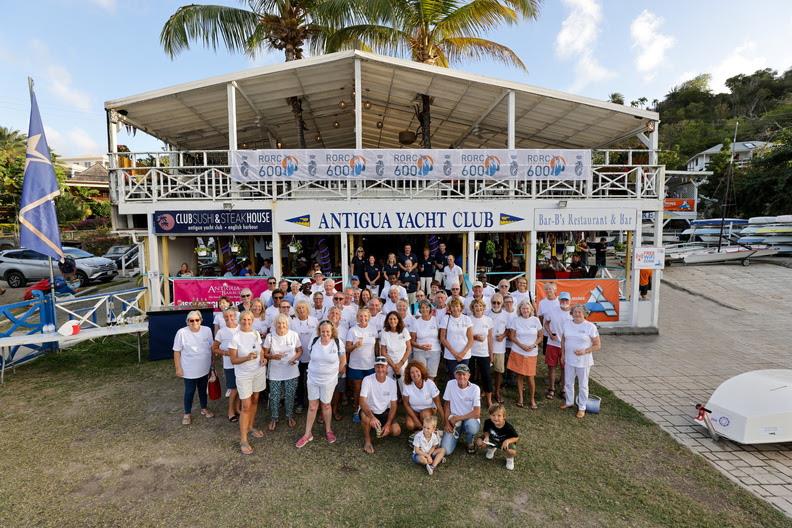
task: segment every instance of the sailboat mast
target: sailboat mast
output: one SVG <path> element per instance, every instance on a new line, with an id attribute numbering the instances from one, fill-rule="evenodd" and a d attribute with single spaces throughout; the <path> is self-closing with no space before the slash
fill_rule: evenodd
<path id="1" fill-rule="evenodd" d="M 726 182 L 726 187 L 723 199 L 721 203 L 722 216 L 721 220 L 718 244 L 718 252 L 720 252 L 722 247 L 724 227 L 727 207 L 727 201 L 729 196 L 733 175 L 733 166 L 736 140 L 739 121 L 735 122 L 735 127 L 731 149 L 730 159 Z"/>

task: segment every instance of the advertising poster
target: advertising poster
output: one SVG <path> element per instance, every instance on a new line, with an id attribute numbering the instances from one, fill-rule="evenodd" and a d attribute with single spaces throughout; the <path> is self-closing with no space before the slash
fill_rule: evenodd
<path id="1" fill-rule="evenodd" d="M 544 284 L 549 282 L 556 283 L 556 292 L 570 292 L 571 300 L 573 306 L 580 304 L 586 305 L 590 313 L 587 319 L 592 322 L 615 322 L 619 320 L 619 279 L 559 279 L 557 280 L 539 280 L 536 284 L 536 295 L 537 303 L 545 297 Z"/>
<path id="2" fill-rule="evenodd" d="M 195 302 L 216 303 L 221 296 L 226 296 L 234 306 L 242 301 L 239 294 L 243 288 L 250 288 L 254 298 L 259 297 L 262 292 L 267 289 L 267 278 L 219 278 L 207 279 L 193 278 L 173 278 L 173 288 L 174 306 Z"/>

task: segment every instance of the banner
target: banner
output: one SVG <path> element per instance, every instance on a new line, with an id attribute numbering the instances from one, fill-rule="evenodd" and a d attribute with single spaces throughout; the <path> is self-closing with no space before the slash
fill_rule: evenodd
<path id="1" fill-rule="evenodd" d="M 692 213 L 696 211 L 695 204 L 695 199 L 691 198 L 664 198 L 664 210 L 667 211 L 690 212 Z"/>
<path id="2" fill-rule="evenodd" d="M 231 177 L 238 181 L 250 181 L 275 179 L 312 181 L 324 179 L 426 179 L 437 180 L 460 179 L 527 180 L 586 180 L 591 174 L 591 151 L 564 149 L 524 149 L 516 150 L 494 149 L 319 149 L 261 150 L 239 150 L 231 153 Z"/>
<path id="3" fill-rule="evenodd" d="M 641 247 L 636 249 L 634 265 L 636 269 L 664 269 L 665 253 L 665 247 Z"/>
<path id="4" fill-rule="evenodd" d="M 556 293 L 570 292 L 572 306 L 582 304 L 586 306 L 590 313 L 587 319 L 593 322 L 615 322 L 619 320 L 619 306 L 620 300 L 618 279 L 560 279 L 558 280 L 539 280 L 536 284 L 536 294 L 537 304 L 545 297 L 544 284 L 550 282 L 556 284 Z"/>
<path id="5" fill-rule="evenodd" d="M 261 209 L 257 210 L 207 210 L 175 211 L 154 211 L 154 229 L 156 234 L 192 234 L 201 235 L 229 233 L 233 234 L 246 233 L 272 233 L 272 215 L 270 209 Z"/>
<path id="6" fill-rule="evenodd" d="M 535 209 L 535 231 L 594 231 L 631 230 L 635 229 L 637 214 L 635 209 L 584 209 L 557 208 L 553 209 Z"/>
<path id="7" fill-rule="evenodd" d="M 268 289 L 267 278 L 260 278 L 221 278 L 209 279 L 187 278 L 173 278 L 173 301 L 176 306 L 187 303 L 200 302 L 216 303 L 221 296 L 226 296 L 234 306 L 242 301 L 239 294 L 243 288 L 250 288 L 255 299 L 265 290 Z"/>

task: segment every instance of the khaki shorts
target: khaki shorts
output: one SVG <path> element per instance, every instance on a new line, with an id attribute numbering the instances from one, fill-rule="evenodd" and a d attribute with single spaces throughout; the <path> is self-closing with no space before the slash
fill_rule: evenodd
<path id="1" fill-rule="evenodd" d="M 505 373 L 505 354 L 493 354 L 492 367 L 492 371 L 498 373 Z"/>
<path id="2" fill-rule="evenodd" d="M 253 393 L 260 392 L 266 389 L 266 383 L 267 379 L 266 374 L 266 369 L 262 368 L 250 377 L 241 378 L 237 374 L 236 381 L 238 394 L 240 399 L 246 399 L 251 397 Z"/>

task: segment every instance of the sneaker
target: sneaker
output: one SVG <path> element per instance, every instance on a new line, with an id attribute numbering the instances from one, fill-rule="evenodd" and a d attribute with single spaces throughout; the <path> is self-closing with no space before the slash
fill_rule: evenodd
<path id="1" fill-rule="evenodd" d="M 225 398 L 229 398 L 231 393 L 231 389 L 227 389 L 225 393 Z"/>
<path id="2" fill-rule="evenodd" d="M 328 443 L 333 444 L 335 443 L 337 439 L 335 434 L 331 431 L 326 433 L 326 436 Z"/>
<path id="3" fill-rule="evenodd" d="M 514 458 L 506 458 L 506 466 L 505 466 L 507 470 L 514 470 L 515 465 L 514 460 Z"/>
<path id="4" fill-rule="evenodd" d="M 496 452 L 496 448 L 492 447 L 488 447 L 486 451 L 485 456 L 486 459 L 491 460 L 494 458 Z"/>
<path id="5" fill-rule="evenodd" d="M 182 422 L 181 420 L 182 425 L 190 425 L 192 421 L 191 416 L 192 415 L 186 414 L 188 415 L 183 415 Z"/>
<path id="6" fill-rule="evenodd" d="M 296 442 L 295 447 L 299 449 L 303 447 L 313 440 L 313 436 L 303 436 Z"/>
<path id="7" fill-rule="evenodd" d="M 353 423 L 358 424 L 362 423 L 361 422 L 359 411 L 356 411 L 353 415 L 352 419 Z"/>
<path id="8" fill-rule="evenodd" d="M 470 454 L 475 454 L 477 450 L 474 443 L 467 446 L 467 453 Z"/>
<path id="9" fill-rule="evenodd" d="M 432 465 L 430 464 L 426 464 L 425 466 L 428 474 L 431 475 L 433 474 L 434 469 Z"/>

